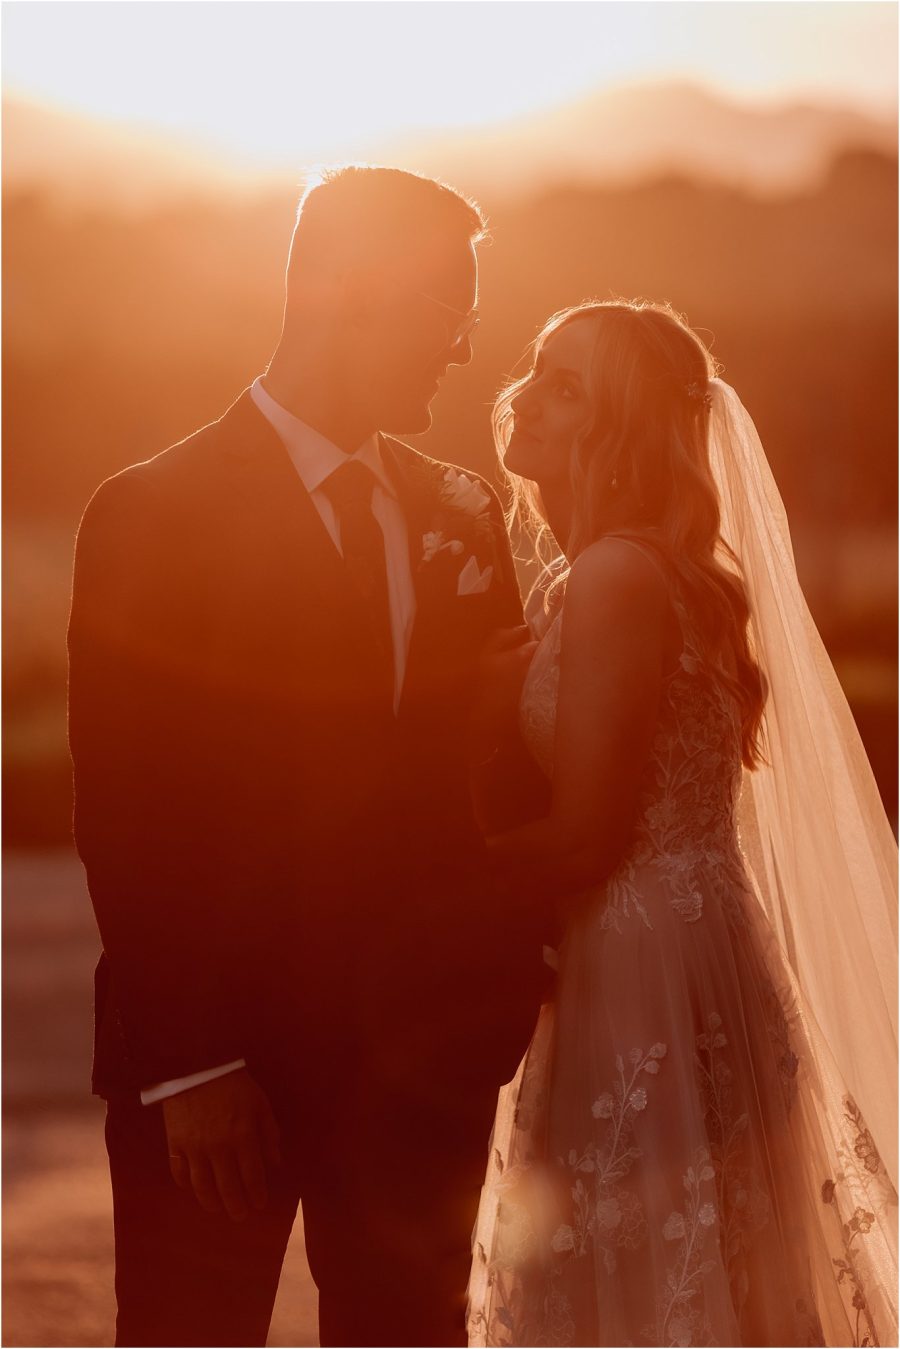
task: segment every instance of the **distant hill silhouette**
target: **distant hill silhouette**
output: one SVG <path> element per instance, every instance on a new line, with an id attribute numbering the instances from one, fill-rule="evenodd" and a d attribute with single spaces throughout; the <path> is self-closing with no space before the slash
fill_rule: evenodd
<path id="1" fill-rule="evenodd" d="M 2 95 L 3 178 L 5 191 L 39 190 L 68 207 L 102 201 L 104 208 L 141 212 L 167 199 L 211 195 L 225 196 L 258 188 L 266 176 L 254 176 L 221 155 L 215 156 L 198 144 L 191 144 L 171 134 L 115 124 L 13 94 Z"/>
<path id="2" fill-rule="evenodd" d="M 810 190 L 824 179 L 833 160 L 848 150 L 869 150 L 888 155 L 897 154 L 897 122 L 828 103 L 788 102 L 771 106 L 739 101 L 725 94 L 686 81 L 615 85 L 557 107 L 471 130 L 440 131 L 353 147 L 346 157 L 395 165 L 445 178 L 478 195 L 519 195 L 562 184 L 628 186 L 669 173 L 768 195 Z M 131 210 L 147 208 L 165 198 L 253 192 L 280 180 L 292 191 L 307 164 L 319 158 L 314 148 L 298 145 L 296 159 L 281 172 L 251 173 L 246 165 L 181 136 L 119 126 L 6 93 L 3 98 L 3 173 L 8 188 L 39 187 L 71 205 L 89 199 Z"/>
<path id="3" fill-rule="evenodd" d="M 435 427 L 417 443 L 438 456 L 492 474 L 488 405 L 545 316 L 588 295 L 627 294 L 669 299 L 714 340 L 713 348 L 758 423 L 788 506 L 804 583 L 863 730 L 889 810 L 895 813 L 897 380 L 897 159 L 867 150 L 840 156 L 817 190 L 771 199 L 671 176 L 625 189 L 575 184 L 508 198 L 499 190 L 482 194 L 495 237 L 482 255 L 482 327 L 471 366 L 451 372 L 434 406 Z M 87 499 L 103 477 L 151 455 L 219 415 L 264 365 L 279 335 L 283 267 L 295 209 L 295 191 L 171 200 L 151 211 L 126 212 L 89 198 L 74 209 L 52 191 L 8 183 L 4 200 L 4 509 L 6 520 L 6 831 L 17 841 L 64 841 L 68 830 L 69 774 L 64 735 L 64 635 L 73 535 Z"/>
<path id="4" fill-rule="evenodd" d="M 802 192 L 820 184 L 835 157 L 849 150 L 871 150 L 892 156 L 898 150 L 895 121 L 878 120 L 852 109 L 814 103 L 787 103 L 769 106 L 744 103 L 689 82 L 628 84 L 605 89 L 556 109 L 468 133 L 422 136 L 389 146 L 388 162 L 465 183 L 472 192 L 500 191 L 507 195 L 563 183 L 625 187 L 669 173 L 769 195 Z"/>

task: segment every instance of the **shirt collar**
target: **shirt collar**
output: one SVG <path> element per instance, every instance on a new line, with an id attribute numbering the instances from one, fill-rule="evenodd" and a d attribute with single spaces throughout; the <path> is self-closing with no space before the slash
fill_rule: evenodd
<path id="1" fill-rule="evenodd" d="M 349 456 L 326 437 L 277 403 L 263 386 L 261 377 L 257 377 L 249 390 L 254 403 L 279 436 L 307 491 L 311 493 L 317 490 L 333 472 L 349 459 L 360 461 L 372 471 L 381 487 L 392 496 L 396 496 L 396 491 L 384 466 L 379 448 L 377 434 L 373 434 L 354 452 Z"/>

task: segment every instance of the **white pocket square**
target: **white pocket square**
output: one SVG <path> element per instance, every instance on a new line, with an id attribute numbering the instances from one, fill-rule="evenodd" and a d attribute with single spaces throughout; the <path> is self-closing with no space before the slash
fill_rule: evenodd
<path id="1" fill-rule="evenodd" d="M 457 596 L 485 593 L 490 585 L 493 574 L 493 568 L 490 564 L 481 571 L 473 554 L 468 559 L 459 574 L 457 586 Z"/>

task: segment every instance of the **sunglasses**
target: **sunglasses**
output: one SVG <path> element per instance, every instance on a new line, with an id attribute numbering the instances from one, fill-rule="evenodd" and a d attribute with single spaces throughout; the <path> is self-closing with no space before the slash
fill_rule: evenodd
<path id="1" fill-rule="evenodd" d="M 455 327 L 450 334 L 450 346 L 454 347 L 473 334 L 480 322 L 480 316 L 476 305 L 468 313 L 464 313 L 443 301 L 423 291 L 415 291 L 416 294 L 428 300 L 450 314 L 456 317 L 457 322 Z"/>

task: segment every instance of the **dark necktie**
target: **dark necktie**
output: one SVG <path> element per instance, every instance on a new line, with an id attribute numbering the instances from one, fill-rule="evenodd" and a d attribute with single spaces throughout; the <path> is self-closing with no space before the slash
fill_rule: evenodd
<path id="1" fill-rule="evenodd" d="M 383 532 L 372 512 L 371 499 L 376 480 L 372 471 L 359 461 L 347 460 L 322 483 L 322 489 L 333 503 L 339 524 L 340 544 L 345 566 L 352 583 L 362 598 L 371 619 L 385 665 L 385 673 L 393 691 L 394 671 L 393 645 L 388 594 L 387 575 Z"/>

